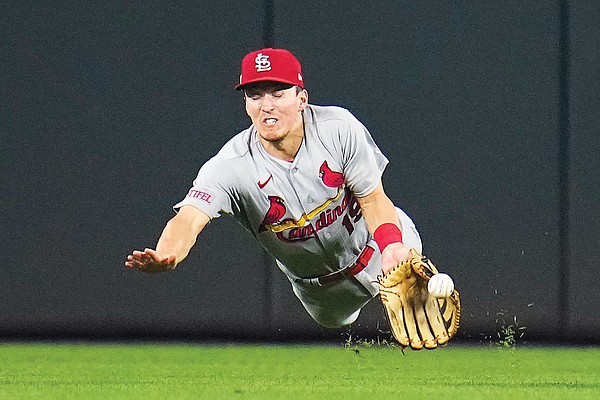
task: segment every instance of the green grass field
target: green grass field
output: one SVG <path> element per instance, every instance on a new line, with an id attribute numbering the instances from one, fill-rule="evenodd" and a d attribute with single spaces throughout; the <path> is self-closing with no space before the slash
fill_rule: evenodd
<path id="1" fill-rule="evenodd" d="M 545 399 L 600 399 L 600 348 L 528 348 L 504 349 L 492 346 L 466 347 L 453 345 L 433 351 L 405 351 L 405 355 L 397 348 L 385 346 L 350 346 L 251 345 L 149 344 L 54 344 L 28 343 L 24 344 L 0 344 L 0 399 L 330 399 L 495 399 Z"/>

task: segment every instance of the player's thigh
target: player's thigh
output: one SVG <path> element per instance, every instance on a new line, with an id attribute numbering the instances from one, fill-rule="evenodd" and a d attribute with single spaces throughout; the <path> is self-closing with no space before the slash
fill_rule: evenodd
<path id="1" fill-rule="evenodd" d="M 301 302 L 306 310 L 316 322 L 323 326 L 333 328 L 349 325 L 357 319 L 361 308 L 365 306 L 373 297 L 362 284 L 354 279 L 344 279 L 338 282 L 334 282 L 321 287 L 312 287 L 305 285 L 293 284 L 294 292 Z"/>

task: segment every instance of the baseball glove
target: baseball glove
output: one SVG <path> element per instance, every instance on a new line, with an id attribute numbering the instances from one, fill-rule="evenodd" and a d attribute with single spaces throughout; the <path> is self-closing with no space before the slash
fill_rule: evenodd
<path id="1" fill-rule="evenodd" d="M 461 310 L 459 293 L 454 289 L 449 297 L 441 299 L 434 298 L 428 291 L 428 280 L 438 272 L 432 262 L 411 248 L 411 258 L 393 268 L 387 273 L 379 277 L 380 294 L 394 337 L 402 347 L 410 347 L 415 350 L 425 349 L 434 349 L 439 345 L 446 344 L 456 333 L 459 327 Z"/>

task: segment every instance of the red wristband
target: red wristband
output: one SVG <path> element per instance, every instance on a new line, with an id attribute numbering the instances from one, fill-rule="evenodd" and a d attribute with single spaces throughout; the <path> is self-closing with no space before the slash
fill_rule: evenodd
<path id="1" fill-rule="evenodd" d="M 381 253 L 389 244 L 396 243 L 402 243 L 402 233 L 396 225 L 392 223 L 384 223 L 377 228 L 374 233 L 373 236 L 380 249 Z"/>

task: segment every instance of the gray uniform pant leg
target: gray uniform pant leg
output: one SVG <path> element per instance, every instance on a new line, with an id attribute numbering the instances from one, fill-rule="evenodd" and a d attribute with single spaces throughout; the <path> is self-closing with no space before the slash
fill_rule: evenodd
<path id="1" fill-rule="evenodd" d="M 306 310 L 316 322 L 325 327 L 336 328 L 351 324 L 358 318 L 360 311 L 370 300 L 378 295 L 379 289 L 377 278 L 381 271 L 381 254 L 376 250 L 366 268 L 355 276 L 350 278 L 328 283 L 323 286 L 317 286 L 296 282 L 291 279 L 294 292 Z M 406 246 L 422 252 L 422 244 L 420 236 L 413 222 L 405 212 L 397 208 L 398 215 L 402 225 L 403 239 Z"/>

